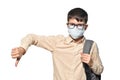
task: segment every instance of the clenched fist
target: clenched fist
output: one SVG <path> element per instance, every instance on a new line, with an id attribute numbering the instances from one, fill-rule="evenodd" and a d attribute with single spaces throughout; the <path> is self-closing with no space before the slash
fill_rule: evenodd
<path id="1" fill-rule="evenodd" d="M 11 52 L 11 55 L 13 59 L 16 59 L 15 66 L 17 67 L 18 64 L 21 58 L 25 53 L 26 52 L 24 48 L 20 47 L 15 47 L 17 48 L 13 48 Z"/>
<path id="2" fill-rule="evenodd" d="M 91 58 L 90 54 L 81 53 L 81 61 L 89 65 L 90 66 L 92 66 L 93 62 Z"/>

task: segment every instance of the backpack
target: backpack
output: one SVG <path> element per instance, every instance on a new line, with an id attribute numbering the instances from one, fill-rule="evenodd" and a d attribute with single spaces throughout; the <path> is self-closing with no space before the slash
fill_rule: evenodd
<path id="1" fill-rule="evenodd" d="M 83 62 L 83 66 L 85 70 L 87 80 L 101 80 L 101 75 L 98 75 L 93 72 L 89 66 L 89 65 Z M 83 53 L 85 53 L 89 54 L 93 43 L 95 42 L 91 40 L 86 40 L 83 48 Z"/>

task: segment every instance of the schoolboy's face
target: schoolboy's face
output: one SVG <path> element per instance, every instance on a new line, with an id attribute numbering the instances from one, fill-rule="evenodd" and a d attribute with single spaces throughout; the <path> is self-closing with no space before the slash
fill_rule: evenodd
<path id="1" fill-rule="evenodd" d="M 86 31 L 88 25 L 86 24 L 84 23 L 86 22 L 80 21 L 75 20 L 77 19 L 72 18 L 70 19 L 69 20 L 67 24 L 70 24 L 79 25 L 83 26 Z"/>

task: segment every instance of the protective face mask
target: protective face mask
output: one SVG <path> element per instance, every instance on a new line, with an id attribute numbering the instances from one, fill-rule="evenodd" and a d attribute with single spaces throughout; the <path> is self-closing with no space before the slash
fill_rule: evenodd
<path id="1" fill-rule="evenodd" d="M 71 29 L 72 28 L 68 28 L 68 32 L 70 36 L 74 39 L 77 39 L 81 37 L 81 35 L 82 37 L 85 30 L 83 27 L 83 29 L 79 29 L 76 27 L 73 28 Z"/>

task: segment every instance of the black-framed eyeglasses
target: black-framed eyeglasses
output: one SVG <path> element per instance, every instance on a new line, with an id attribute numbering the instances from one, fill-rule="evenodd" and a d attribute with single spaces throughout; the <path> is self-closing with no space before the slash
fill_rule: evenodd
<path id="1" fill-rule="evenodd" d="M 74 29 L 72 28 L 77 27 L 79 29 L 84 29 L 85 25 L 86 24 L 77 24 L 71 23 L 67 23 L 67 27 L 71 29 Z"/>

